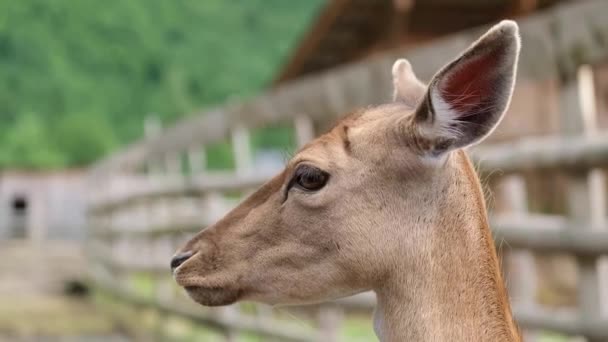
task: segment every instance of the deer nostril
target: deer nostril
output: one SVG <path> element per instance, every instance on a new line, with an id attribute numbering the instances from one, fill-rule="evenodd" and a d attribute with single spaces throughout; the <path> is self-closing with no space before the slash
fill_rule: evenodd
<path id="1" fill-rule="evenodd" d="M 178 254 L 173 257 L 170 264 L 171 268 L 172 272 L 173 271 L 182 264 L 190 258 L 193 254 L 193 252 L 189 251 L 190 252 L 186 252 L 180 253 Z"/>

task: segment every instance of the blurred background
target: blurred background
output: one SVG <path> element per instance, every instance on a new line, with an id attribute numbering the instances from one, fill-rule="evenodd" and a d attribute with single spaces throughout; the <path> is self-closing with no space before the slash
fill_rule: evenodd
<path id="1" fill-rule="evenodd" d="M 315 306 L 279 308 L 247 303 L 212 309 L 195 306 L 173 282 L 167 262 L 177 247 L 201 228 L 215 221 L 277 171 L 297 148 L 327 129 L 342 115 L 355 108 L 389 101 L 392 93 L 391 68 L 394 59 L 408 57 L 419 77 L 425 81 L 493 24 L 506 17 L 519 21 L 523 44 L 515 93 L 508 115 L 488 141 L 471 151 L 487 189 L 492 225 L 517 319 L 528 341 L 608 341 L 608 232 L 605 170 L 608 165 L 608 13 L 608 0 L 244 0 L 238 1 L 132 0 L 128 1 L 0 0 L 0 341 L 376 341 L 370 318 L 375 298 L 369 293 Z"/>

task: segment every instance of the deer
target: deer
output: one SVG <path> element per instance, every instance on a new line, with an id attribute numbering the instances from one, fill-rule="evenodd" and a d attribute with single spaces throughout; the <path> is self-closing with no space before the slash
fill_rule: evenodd
<path id="1" fill-rule="evenodd" d="M 514 321 L 489 224 L 484 196 L 477 173 L 465 149 L 484 140 L 499 124 L 510 102 L 515 81 L 520 45 L 518 26 L 514 21 L 504 20 L 491 28 L 459 56 L 440 69 L 426 85 L 418 79 L 407 59 L 397 59 L 392 68 L 394 97 L 392 102 L 355 111 L 345 116 L 329 131 L 305 145 L 287 162 L 285 168 L 218 221 L 199 232 L 178 250 L 170 262 L 174 279 L 196 303 L 206 306 L 222 306 L 245 300 L 275 305 L 296 305 L 323 302 L 367 291 L 375 292 L 377 302 L 373 319 L 374 330 L 380 341 L 521 341 L 519 329 Z"/>

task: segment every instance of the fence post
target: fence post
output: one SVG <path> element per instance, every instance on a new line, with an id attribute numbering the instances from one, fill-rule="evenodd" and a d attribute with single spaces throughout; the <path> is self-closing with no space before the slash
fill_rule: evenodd
<path id="1" fill-rule="evenodd" d="M 144 136 L 146 140 L 150 140 L 156 137 L 160 134 L 162 129 L 162 125 L 160 119 L 154 114 L 150 114 L 145 118 L 144 125 Z M 158 173 L 160 168 L 158 161 L 151 160 L 147 160 L 146 165 L 148 172 L 148 174 L 152 175 Z"/>
<path id="2" fill-rule="evenodd" d="M 319 307 L 318 317 L 319 327 L 319 341 L 330 342 L 339 342 L 340 340 L 342 322 L 344 317 L 344 310 L 340 307 L 334 304 L 324 304 Z"/>
<path id="3" fill-rule="evenodd" d="M 294 118 L 294 123 L 297 147 L 301 147 L 312 140 L 315 136 L 314 127 L 312 120 L 308 116 L 300 114 Z"/>
<path id="4" fill-rule="evenodd" d="M 534 253 L 529 250 L 508 250 L 507 254 L 508 268 L 510 274 L 509 291 L 511 301 L 526 309 L 534 309 L 536 305 L 537 279 L 537 273 Z M 525 179 L 520 175 L 510 175 L 505 177 L 501 182 L 500 190 L 505 203 L 508 214 L 517 217 L 524 217 L 528 212 L 528 203 Z M 529 341 L 536 340 L 536 333 L 533 331 L 523 330 L 524 339 Z"/>
<path id="5" fill-rule="evenodd" d="M 190 175 L 196 175 L 202 173 L 206 168 L 206 156 L 204 148 L 190 148 L 187 153 L 188 165 Z"/>
<path id="6" fill-rule="evenodd" d="M 562 130 L 565 135 L 592 135 L 596 127 L 596 120 L 595 113 L 588 101 L 594 101 L 591 71 L 588 66 L 581 66 L 579 70 L 577 79 L 563 85 L 560 105 L 562 112 L 561 118 Z M 603 177 L 593 176 L 591 172 L 570 173 L 567 186 L 567 203 L 568 213 L 572 221 L 581 223 L 581 229 L 594 229 L 605 222 L 605 216 L 604 209 L 595 205 L 599 203 L 604 203 L 605 190 Z M 600 292 L 597 262 L 596 257 L 580 256 L 577 258 L 578 270 L 578 285 L 577 300 L 581 322 L 598 318 L 601 314 Z M 586 338 L 590 342 L 596 341 Z"/>
<path id="7" fill-rule="evenodd" d="M 250 144 L 250 137 L 249 130 L 244 125 L 238 125 L 233 128 L 232 132 L 232 136 L 233 150 L 235 160 L 236 170 L 237 175 L 247 175 L 251 171 L 253 167 L 253 163 L 252 152 Z"/>
<path id="8" fill-rule="evenodd" d="M 181 159 L 179 154 L 169 154 L 165 156 L 165 171 L 166 169 L 168 175 L 174 176 L 177 177 L 182 175 Z"/>
<path id="9" fill-rule="evenodd" d="M 585 122 L 587 123 L 586 132 L 588 136 L 593 136 L 598 133 L 597 116 L 597 107 L 595 85 L 592 66 L 584 65 L 579 68 L 579 87 L 581 111 Z M 607 203 L 606 194 L 607 184 L 606 177 L 602 169 L 592 169 L 589 173 L 589 179 L 591 214 L 591 229 L 598 230 L 606 230 L 608 222 L 606 208 Z M 597 274 L 599 287 L 598 297 L 598 314 L 601 316 L 608 316 L 608 258 L 604 256 L 595 260 Z"/>

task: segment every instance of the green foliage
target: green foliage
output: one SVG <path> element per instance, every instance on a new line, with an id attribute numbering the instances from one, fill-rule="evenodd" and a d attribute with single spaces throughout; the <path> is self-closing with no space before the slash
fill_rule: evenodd
<path id="1" fill-rule="evenodd" d="M 296 145 L 293 128 L 288 126 L 275 126 L 273 127 L 267 127 L 257 130 L 252 136 L 252 144 L 254 149 L 271 149 L 282 148 L 290 151 L 294 150 Z"/>
<path id="2" fill-rule="evenodd" d="M 206 161 L 206 168 L 210 170 L 229 170 L 234 169 L 235 163 L 234 156 L 232 152 L 232 145 L 228 143 L 218 143 L 216 144 L 211 144 L 207 146 L 206 151 L 207 160 Z"/>
<path id="3" fill-rule="evenodd" d="M 268 84 L 323 0 L 294 1 L 274 0 L 207 1 L 167 0 L 94 1 L 90 0 L 23 0 L 0 2 L 0 150 L 0 167 L 24 167 L 39 168 L 86 165 L 113 149 L 141 137 L 143 118 L 154 112 L 167 124 L 198 109 L 223 102 L 227 99 L 250 96 Z"/>
<path id="4" fill-rule="evenodd" d="M 54 140 L 57 144 L 58 148 L 63 152 L 67 159 L 68 165 L 85 165 L 94 161 L 97 157 L 105 154 L 117 145 L 117 139 L 112 128 L 104 116 L 89 114 L 69 114 L 59 119 L 54 131 L 55 135 Z"/>
<path id="5" fill-rule="evenodd" d="M 46 127 L 36 115 L 26 112 L 18 117 L 11 129 L 5 130 L 2 139 L 0 154 L 0 166 L 17 165 L 28 168 L 51 167 L 55 167 L 63 165 L 65 161 L 62 155 L 56 147 L 48 143 L 49 138 Z"/>

